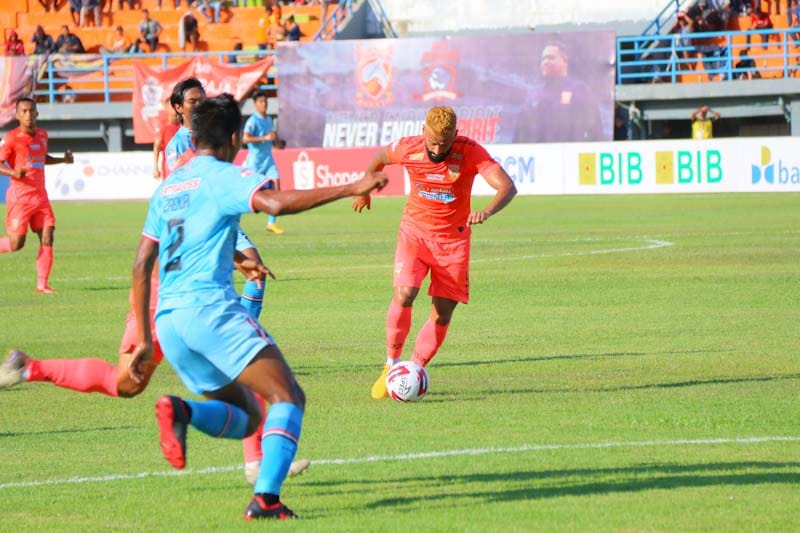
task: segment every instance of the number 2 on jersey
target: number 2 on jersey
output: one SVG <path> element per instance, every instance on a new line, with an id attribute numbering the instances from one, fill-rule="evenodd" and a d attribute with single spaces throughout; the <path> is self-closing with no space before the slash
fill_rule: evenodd
<path id="1" fill-rule="evenodd" d="M 184 238 L 184 218 L 175 218 L 168 221 L 168 228 L 172 242 L 167 249 L 168 256 L 164 271 L 167 272 L 176 271 L 181 269 L 181 255 L 175 255 L 178 249 L 183 242 Z"/>

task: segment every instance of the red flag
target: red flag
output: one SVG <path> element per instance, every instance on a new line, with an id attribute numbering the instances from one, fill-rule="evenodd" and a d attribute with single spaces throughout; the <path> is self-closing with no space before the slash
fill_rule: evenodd
<path id="1" fill-rule="evenodd" d="M 237 100 L 244 99 L 256 83 L 273 64 L 274 58 L 269 56 L 262 60 L 246 65 L 221 64 L 215 59 L 200 56 L 196 56 L 188 61 L 176 67 L 165 69 L 152 68 L 138 61 L 134 62 L 134 88 L 132 97 L 134 136 L 135 143 L 153 143 L 159 117 L 167 105 L 167 101 L 175 84 L 188 77 L 197 77 L 204 86 L 208 96 L 215 96 L 224 92 L 232 94 Z"/>

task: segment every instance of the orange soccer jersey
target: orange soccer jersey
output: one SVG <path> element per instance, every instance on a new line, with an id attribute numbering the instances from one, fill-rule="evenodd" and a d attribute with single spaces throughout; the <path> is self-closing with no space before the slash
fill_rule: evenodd
<path id="1" fill-rule="evenodd" d="M 403 138 L 387 146 L 387 154 L 392 164 L 400 164 L 407 170 L 410 181 L 410 192 L 403 216 L 403 223 L 428 234 L 437 235 L 456 235 L 464 231 L 469 213 L 472 186 L 476 175 L 489 170 L 498 164 L 481 145 L 466 137 L 457 136 L 448 157 L 442 163 L 434 163 L 429 160 L 423 135 Z"/>
<path id="2" fill-rule="evenodd" d="M 47 197 L 44 172 L 48 146 L 48 134 L 44 129 L 36 128 L 33 135 L 28 134 L 22 128 L 18 127 L 7 132 L 0 144 L 0 161 L 4 161 L 14 170 L 25 168 L 25 175 L 23 179 L 12 179 L 7 193 L 7 202 L 12 203 L 19 200 L 39 200 Z"/>

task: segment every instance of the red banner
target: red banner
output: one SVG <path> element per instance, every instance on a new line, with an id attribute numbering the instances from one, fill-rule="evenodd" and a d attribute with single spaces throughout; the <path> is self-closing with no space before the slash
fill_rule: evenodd
<path id="1" fill-rule="evenodd" d="M 32 96 L 34 79 L 38 66 L 41 62 L 41 56 L 5 56 L 0 63 L 0 126 L 4 126 L 14 119 L 16 102 L 19 98 Z"/>
<path id="2" fill-rule="evenodd" d="M 306 190 L 328 186 L 335 186 L 349 184 L 363 177 L 367 167 L 377 152 L 377 148 L 329 149 L 316 148 L 294 149 L 274 150 L 273 154 L 277 163 L 282 189 Z M 399 165 L 392 165 L 384 169 L 390 181 L 385 188 L 374 194 L 386 196 L 404 195 L 404 171 Z M 248 151 L 241 150 L 235 160 L 235 164 L 243 164 Z"/>
<path id="3" fill-rule="evenodd" d="M 202 82 L 209 96 L 215 96 L 224 92 L 230 93 L 238 100 L 245 98 L 255 84 L 273 64 L 273 57 L 269 56 L 262 60 L 246 65 L 232 65 L 218 63 L 216 59 L 196 55 L 190 60 L 176 67 L 167 69 L 153 68 L 138 61 L 134 63 L 134 88 L 132 97 L 134 136 L 135 143 L 153 143 L 160 118 L 166 114 L 167 101 L 175 84 L 188 77 L 196 77 Z"/>

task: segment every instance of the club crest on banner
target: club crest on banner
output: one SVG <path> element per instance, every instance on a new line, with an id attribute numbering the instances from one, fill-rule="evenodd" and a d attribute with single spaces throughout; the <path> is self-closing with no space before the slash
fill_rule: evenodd
<path id="1" fill-rule="evenodd" d="M 448 49 L 448 42 L 435 42 L 430 50 L 422 55 L 423 71 L 423 82 L 427 91 L 421 94 L 414 95 L 414 99 L 437 102 L 448 100 L 454 100 L 462 95 L 454 89 L 457 77 L 457 66 L 460 60 L 459 52 Z"/>
<path id="2" fill-rule="evenodd" d="M 391 90 L 392 74 L 392 49 L 390 43 L 383 43 L 379 46 L 371 45 L 355 45 L 356 72 L 356 90 L 355 101 L 359 106 L 372 108 L 385 106 L 393 101 L 393 95 Z"/>

